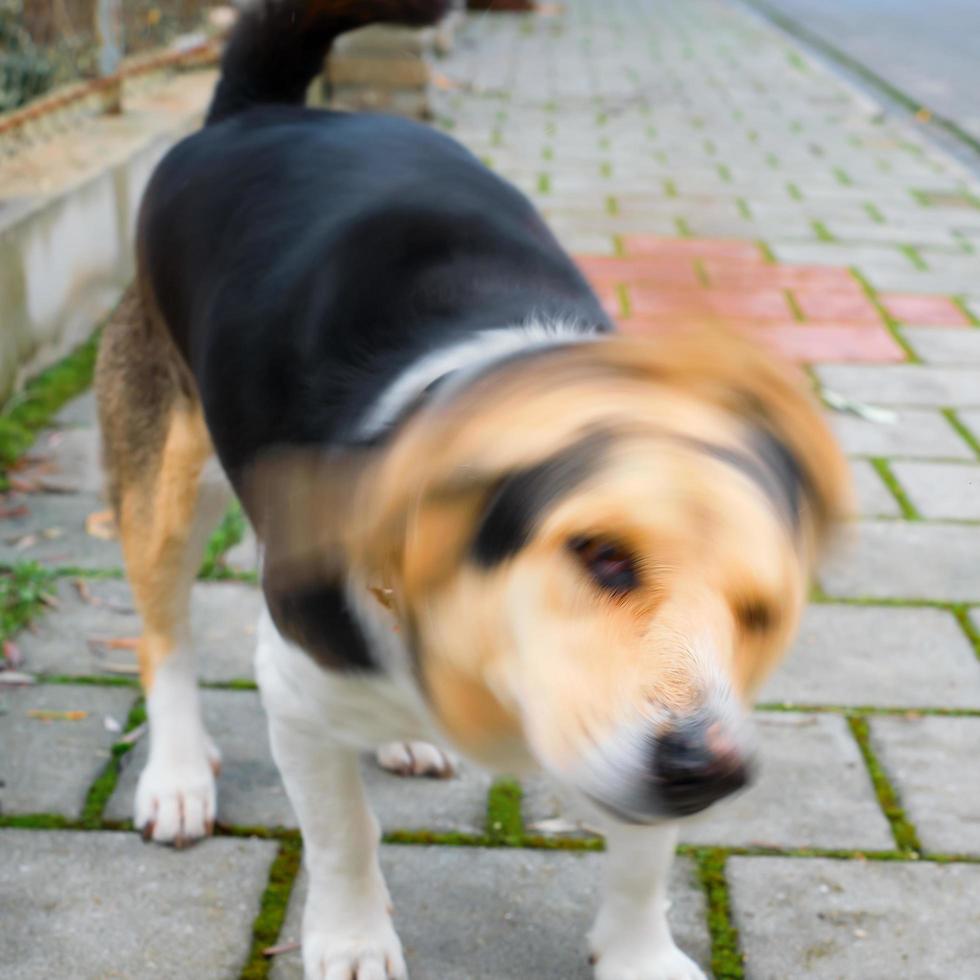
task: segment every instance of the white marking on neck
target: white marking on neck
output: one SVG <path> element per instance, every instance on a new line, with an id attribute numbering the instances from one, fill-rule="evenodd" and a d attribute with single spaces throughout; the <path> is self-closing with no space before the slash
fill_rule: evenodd
<path id="1" fill-rule="evenodd" d="M 358 436 L 366 439 L 375 437 L 395 421 L 404 409 L 431 384 L 449 373 L 465 372 L 460 384 L 494 363 L 515 354 L 563 344 L 596 340 L 601 335 L 596 331 L 591 331 L 572 321 L 558 320 L 535 320 L 524 324 L 506 328 L 481 331 L 461 342 L 428 353 L 398 376 L 372 407 L 359 427 Z"/>

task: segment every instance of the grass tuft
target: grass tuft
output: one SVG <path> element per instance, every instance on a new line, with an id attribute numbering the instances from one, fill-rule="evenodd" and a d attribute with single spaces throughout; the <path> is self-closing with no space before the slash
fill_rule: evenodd
<path id="1" fill-rule="evenodd" d="M 227 570 L 221 560 L 225 553 L 242 540 L 247 528 L 247 521 L 240 504 L 236 500 L 230 507 L 208 543 L 204 559 L 198 575 L 202 579 L 221 578 Z"/>
<path id="2" fill-rule="evenodd" d="M 47 597 L 53 596 L 55 589 L 55 575 L 48 569 L 35 562 L 25 562 L 0 571 L 0 641 L 9 637 L 25 626 L 40 611 Z"/>
<path id="3" fill-rule="evenodd" d="M 904 520 L 917 521 L 922 519 L 920 514 L 899 482 L 891 468 L 888 460 L 881 457 L 872 457 L 868 460 L 899 505 Z"/>

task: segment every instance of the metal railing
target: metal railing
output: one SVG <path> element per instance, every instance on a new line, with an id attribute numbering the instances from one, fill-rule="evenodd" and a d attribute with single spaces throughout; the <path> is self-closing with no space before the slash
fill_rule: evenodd
<path id="1" fill-rule="evenodd" d="M 17 109 L 60 84 L 113 75 L 123 57 L 144 52 L 167 45 L 177 37 L 200 29 L 208 12 L 215 4 L 196 0 L 0 0 L 0 112 Z"/>

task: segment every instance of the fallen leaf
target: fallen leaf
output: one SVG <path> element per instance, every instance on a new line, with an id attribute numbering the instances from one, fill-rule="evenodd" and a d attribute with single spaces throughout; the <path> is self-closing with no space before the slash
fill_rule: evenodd
<path id="1" fill-rule="evenodd" d="M 535 13 L 540 16 L 560 16 L 565 14 L 565 5 L 561 3 L 546 3 L 538 3 L 535 8 Z"/>
<path id="2" fill-rule="evenodd" d="M 0 669 L 15 669 L 19 667 L 23 664 L 23 655 L 17 644 L 10 640 L 4 640 L 2 647 L 3 655 L 5 663 L 0 665 Z"/>
<path id="3" fill-rule="evenodd" d="M 914 117 L 917 122 L 922 123 L 927 123 L 931 121 L 933 117 L 933 113 L 928 109 L 924 107 L 919 108 Z"/>
<path id="4" fill-rule="evenodd" d="M 30 709 L 27 713 L 29 717 L 39 720 L 46 721 L 77 721 L 82 720 L 88 717 L 89 712 L 82 710 L 67 710 L 63 711 L 44 709 Z"/>
<path id="5" fill-rule="evenodd" d="M 271 957 L 301 949 L 301 943 L 297 941 L 291 941 L 284 943 L 267 947 L 262 950 L 262 955 L 266 957 Z"/>
<path id="6" fill-rule="evenodd" d="M 61 527 L 51 527 L 41 531 L 41 536 L 47 540 L 55 540 L 63 536 L 65 532 Z"/>
<path id="7" fill-rule="evenodd" d="M 59 609 L 61 605 L 60 600 L 55 595 L 48 593 L 43 593 L 40 598 L 40 602 L 48 608 Z"/>
<path id="8" fill-rule="evenodd" d="M 460 82 L 441 72 L 435 71 L 430 75 L 430 80 L 434 87 L 442 91 L 454 91 L 460 89 L 462 86 Z"/>
<path id="9" fill-rule="evenodd" d="M 96 637 L 87 637 L 87 643 L 90 649 L 94 647 L 103 647 L 109 650 L 117 650 L 121 649 L 132 650 L 137 650 L 139 645 L 140 637 Z"/>
<path id="10" fill-rule="evenodd" d="M 115 744 L 120 745 L 131 745 L 138 741 L 145 734 L 148 729 L 148 724 L 145 721 L 130 731 L 117 740 Z"/>
<path id="11" fill-rule="evenodd" d="M 33 533 L 29 533 L 18 538 L 13 539 L 13 547 L 17 550 L 25 550 L 36 545 L 38 541 L 37 535 Z"/>
<path id="12" fill-rule="evenodd" d="M 26 505 L 21 503 L 12 506 L 0 505 L 0 519 L 18 519 L 30 516 L 30 510 Z"/>
<path id="13" fill-rule="evenodd" d="M 90 536 L 102 540 L 114 540 L 117 536 L 113 513 L 109 509 L 89 514 L 85 522 L 85 530 Z"/>

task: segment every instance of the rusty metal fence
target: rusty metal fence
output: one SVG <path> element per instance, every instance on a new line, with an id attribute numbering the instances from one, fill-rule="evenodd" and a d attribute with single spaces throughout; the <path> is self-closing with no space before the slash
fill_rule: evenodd
<path id="1" fill-rule="evenodd" d="M 122 57 L 141 53 L 167 45 L 179 37 L 199 30 L 215 1 L 189 0 L 0 0 L 0 113 L 21 107 L 58 85 L 113 74 Z"/>

